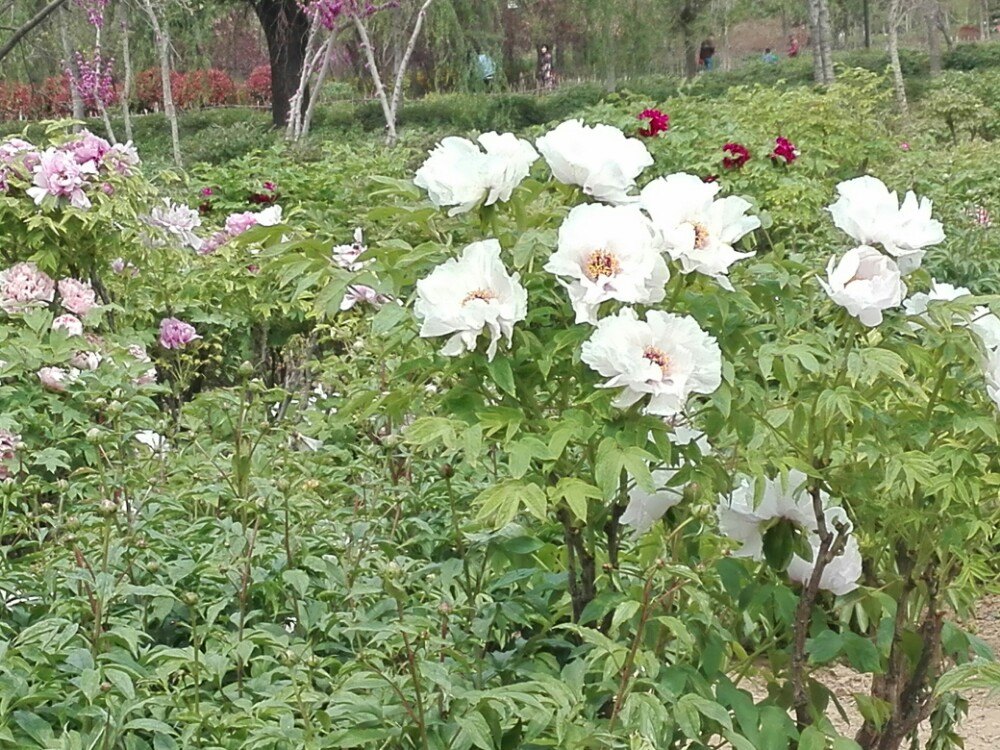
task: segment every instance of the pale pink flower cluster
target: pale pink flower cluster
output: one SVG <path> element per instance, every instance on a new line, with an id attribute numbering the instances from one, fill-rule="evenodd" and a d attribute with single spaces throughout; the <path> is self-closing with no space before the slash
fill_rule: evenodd
<path id="1" fill-rule="evenodd" d="M 33 263 L 22 262 L 0 272 L 0 309 L 9 314 L 21 313 L 32 307 L 44 307 L 53 301 L 56 286 L 53 280 Z"/>
<path id="2" fill-rule="evenodd" d="M 352 309 L 356 304 L 363 303 L 369 304 L 375 307 L 380 307 L 391 300 L 392 298 L 378 292 L 372 287 L 364 285 L 352 285 L 348 287 L 340 306 L 340 311 L 346 311 Z"/>
<path id="3" fill-rule="evenodd" d="M 257 213 L 251 212 L 234 213 L 227 217 L 224 228 L 214 234 L 202 244 L 198 250 L 199 254 L 206 255 L 214 253 L 223 245 L 230 240 L 239 236 L 256 226 L 272 227 L 282 222 L 282 210 L 281 206 L 273 205 Z"/>
<path id="4" fill-rule="evenodd" d="M 108 171 L 127 177 L 132 175 L 134 169 L 142 163 L 135 145 L 130 141 L 126 143 L 120 143 L 113 145 L 104 157 L 102 164 Z"/>
<path id="5" fill-rule="evenodd" d="M 151 359 L 146 350 L 141 344 L 133 344 L 128 347 L 129 354 L 138 362 L 143 364 L 150 363 Z M 132 381 L 139 386 L 155 383 L 157 380 L 157 371 L 155 367 L 151 367 Z"/>
<path id="6" fill-rule="evenodd" d="M 83 190 L 89 179 L 97 174 L 97 167 L 93 161 L 79 163 L 72 153 L 55 148 L 49 148 L 41 154 L 39 162 L 34 168 L 33 185 L 26 191 L 38 206 L 48 197 L 68 200 L 72 206 L 82 210 L 90 209 L 92 203 Z"/>
<path id="7" fill-rule="evenodd" d="M 189 324 L 176 318 L 167 318 L 162 320 L 160 325 L 159 342 L 164 349 L 179 349 L 185 347 L 193 341 L 202 337 L 197 333 L 195 328 Z"/>
<path id="8" fill-rule="evenodd" d="M 112 270 L 115 274 L 122 275 L 128 273 L 133 279 L 139 275 L 139 270 L 132 263 L 127 261 L 123 258 L 119 257 L 111 261 L 110 266 Z"/>
<path id="9" fill-rule="evenodd" d="M 54 392 L 64 392 L 67 386 L 72 384 L 79 380 L 80 371 L 76 368 L 42 367 L 37 374 L 39 379 L 43 387 Z"/>
<path id="10" fill-rule="evenodd" d="M 195 233 L 195 229 L 201 226 L 201 219 L 198 212 L 186 206 L 174 203 L 166 198 L 163 206 L 157 206 L 153 208 L 145 219 L 148 224 L 165 232 L 177 238 L 183 244 L 197 251 L 202 247 L 202 241 Z"/>
<path id="11" fill-rule="evenodd" d="M 77 138 L 63 145 L 62 150 L 72 154 L 77 163 L 83 165 L 92 162 L 95 168 L 99 168 L 112 147 L 107 140 L 85 129 L 80 132 Z"/>
<path id="12" fill-rule="evenodd" d="M 97 306 L 96 294 L 89 283 L 66 277 L 58 282 L 58 289 L 61 299 L 62 306 L 71 313 L 84 316 Z"/>
<path id="13" fill-rule="evenodd" d="M 22 446 L 21 435 L 6 429 L 0 429 L 0 481 L 5 481 L 12 477 L 13 472 L 9 465 L 16 457 L 18 449 Z"/>
<path id="14" fill-rule="evenodd" d="M 83 324 L 75 315 L 65 314 L 55 318 L 52 324 L 52 331 L 64 331 L 68 337 L 83 336 Z"/>

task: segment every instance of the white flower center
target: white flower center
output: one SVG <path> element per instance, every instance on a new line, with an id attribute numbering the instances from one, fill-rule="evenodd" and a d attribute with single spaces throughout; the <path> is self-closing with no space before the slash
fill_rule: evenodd
<path id="1" fill-rule="evenodd" d="M 486 302 L 497 299 L 497 295 L 490 290 L 484 289 L 475 289 L 467 294 L 463 299 L 461 303 L 463 307 L 474 300 L 480 300 Z"/>
<path id="2" fill-rule="evenodd" d="M 595 250 L 588 257 L 585 264 L 584 269 L 585 274 L 589 280 L 596 281 L 601 277 L 612 277 L 618 275 L 621 271 L 621 266 L 616 256 L 605 250 Z"/>
<path id="3" fill-rule="evenodd" d="M 699 250 L 707 247 L 709 243 L 709 231 L 705 225 L 697 222 L 692 222 L 691 225 L 694 231 L 694 248 Z"/>
<path id="4" fill-rule="evenodd" d="M 659 367 L 664 377 L 669 377 L 671 361 L 667 354 L 662 350 L 652 346 L 647 346 L 642 354 L 644 358 Z"/>

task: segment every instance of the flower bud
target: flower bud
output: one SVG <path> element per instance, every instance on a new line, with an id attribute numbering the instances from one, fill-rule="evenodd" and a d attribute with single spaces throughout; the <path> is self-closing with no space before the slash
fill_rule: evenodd
<path id="1" fill-rule="evenodd" d="M 246 379 L 250 378 L 254 372 L 254 368 L 252 363 L 248 361 L 243 361 L 238 369 L 238 374 L 241 378 Z"/>
<path id="2" fill-rule="evenodd" d="M 104 515 L 109 516 L 117 512 L 118 508 L 118 504 L 113 500 L 108 498 L 102 501 L 99 506 L 99 512 Z"/>
<path id="3" fill-rule="evenodd" d="M 199 601 L 199 597 L 197 593 L 193 592 L 187 592 L 182 595 L 181 599 L 184 603 L 189 606 L 193 606 L 197 605 Z"/>
<path id="4" fill-rule="evenodd" d="M 442 477 L 446 479 L 451 479 L 454 475 L 454 469 L 452 465 L 447 462 L 440 467 L 439 472 Z"/>

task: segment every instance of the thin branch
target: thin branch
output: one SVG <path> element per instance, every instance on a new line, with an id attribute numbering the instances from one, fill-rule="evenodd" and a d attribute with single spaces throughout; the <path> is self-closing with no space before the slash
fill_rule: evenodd
<path id="1" fill-rule="evenodd" d="M 65 4 L 66 0 L 54 0 L 37 13 L 18 29 L 4 45 L 0 49 L 0 60 L 7 56 L 17 45 L 21 39 L 39 25 L 55 11 Z"/>

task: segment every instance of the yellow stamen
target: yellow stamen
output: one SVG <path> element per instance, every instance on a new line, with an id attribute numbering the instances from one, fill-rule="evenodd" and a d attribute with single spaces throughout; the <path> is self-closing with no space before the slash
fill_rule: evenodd
<path id="1" fill-rule="evenodd" d="M 664 376 L 668 376 L 670 368 L 670 359 L 666 353 L 659 349 L 648 345 L 644 350 L 643 357 L 653 363 L 659 366 Z"/>
<path id="2" fill-rule="evenodd" d="M 709 233 L 707 227 L 699 223 L 691 223 L 695 234 L 694 249 L 703 249 L 709 245 Z"/>
<path id="3" fill-rule="evenodd" d="M 611 253 L 605 250 L 596 250 L 589 255 L 585 268 L 585 273 L 588 279 L 592 281 L 596 281 L 601 277 L 613 277 L 620 273 L 621 267 L 617 258 Z"/>
<path id="4" fill-rule="evenodd" d="M 467 294 L 462 301 L 462 306 L 464 306 L 473 300 L 489 301 L 497 298 L 497 296 L 494 292 L 484 289 L 476 289 Z"/>

